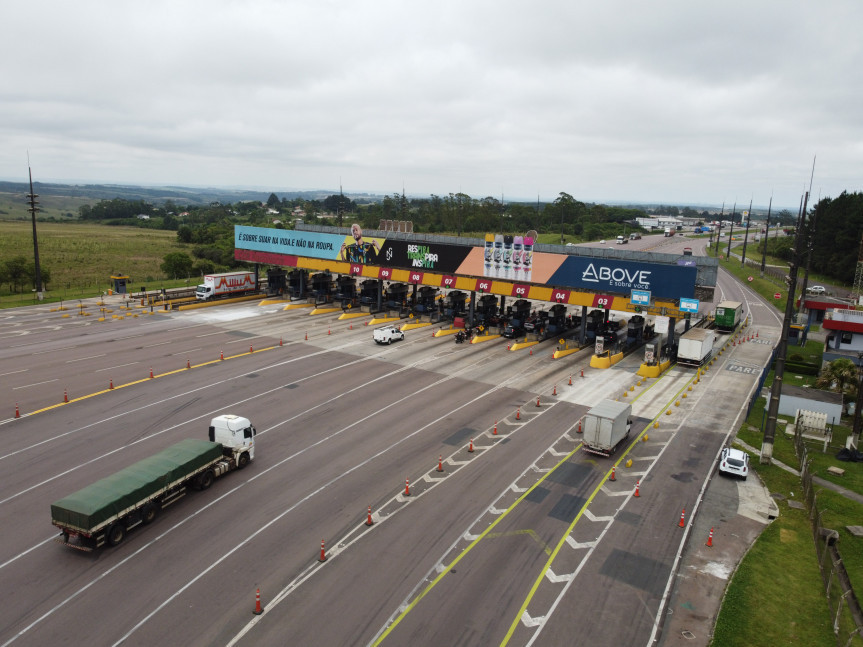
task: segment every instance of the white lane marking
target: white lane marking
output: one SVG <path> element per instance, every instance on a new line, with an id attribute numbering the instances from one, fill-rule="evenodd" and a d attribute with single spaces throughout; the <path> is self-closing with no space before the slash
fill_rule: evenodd
<path id="1" fill-rule="evenodd" d="M 71 363 L 93 359 L 106 356 L 108 354 L 107 353 L 103 354 L 75 359 L 67 360 L 66 359 L 66 363 Z"/>
<path id="2" fill-rule="evenodd" d="M 96 371 L 93 372 L 102 372 L 133 365 L 140 363 L 140 362 L 135 361 L 137 362 L 133 362 L 124 364 L 96 370 Z"/>
<path id="3" fill-rule="evenodd" d="M 73 349 L 78 347 L 76 346 L 72 346 L 68 347 L 65 347 L 54 349 L 35 352 L 32 353 L 32 355 L 39 355 L 48 353 L 52 353 L 64 350 L 68 350 Z"/>
<path id="4" fill-rule="evenodd" d="M 197 338 L 204 337 L 221 334 L 226 334 L 226 331 L 219 331 L 217 332 L 207 333 L 194 336 Z"/>
<path id="5" fill-rule="evenodd" d="M 161 342 L 142 346 L 142 348 L 148 348 L 163 345 L 174 343 L 174 339 L 169 341 Z"/>
<path id="6" fill-rule="evenodd" d="M 57 381 L 57 377 L 55 379 L 37 383 L 15 387 L 14 386 L 12 390 L 17 390 L 31 387 L 49 383 Z"/>
<path id="7" fill-rule="evenodd" d="M 29 369 L 20 369 L 22 370 L 18 370 L 0 374 L 0 376 L 12 375 L 13 374 L 25 372 Z"/>
<path id="8" fill-rule="evenodd" d="M 191 349 L 172 354 L 172 356 L 179 355 L 188 354 L 192 352 L 201 350 L 201 348 L 193 348 L 195 349 Z"/>

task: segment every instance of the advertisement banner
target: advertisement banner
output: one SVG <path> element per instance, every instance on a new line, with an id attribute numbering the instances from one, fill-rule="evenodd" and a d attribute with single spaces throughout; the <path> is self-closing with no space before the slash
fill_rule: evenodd
<path id="1" fill-rule="evenodd" d="M 473 248 L 465 246 L 459 246 L 443 244 L 415 243 L 399 240 L 384 240 L 376 262 L 392 267 L 414 270 L 426 270 L 454 274 L 467 257 Z"/>
<path id="2" fill-rule="evenodd" d="M 630 293 L 634 290 L 641 290 L 650 292 L 654 298 L 667 298 L 694 297 L 697 267 L 651 264 L 606 258 L 596 258 L 568 256 L 548 280 L 549 284 L 616 293 Z"/>

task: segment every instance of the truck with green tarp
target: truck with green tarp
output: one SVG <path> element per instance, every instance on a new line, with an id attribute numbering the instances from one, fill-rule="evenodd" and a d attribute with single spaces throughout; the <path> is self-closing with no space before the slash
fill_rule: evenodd
<path id="1" fill-rule="evenodd" d="M 733 332 L 741 321 L 742 317 L 743 306 L 741 302 L 723 301 L 716 306 L 714 316 L 714 325 L 716 329 L 721 332 Z"/>
<path id="2" fill-rule="evenodd" d="M 189 488 L 204 490 L 210 487 L 215 479 L 230 471 L 243 468 L 253 459 L 256 430 L 246 418 L 234 415 L 221 415 L 210 421 L 209 440 L 185 439 L 108 477 L 102 479 L 50 505 L 52 522 L 61 532 L 58 542 L 88 552 L 107 544 L 114 546 L 122 542 L 128 531 L 138 526 L 152 524 L 161 510 L 183 497 Z"/>

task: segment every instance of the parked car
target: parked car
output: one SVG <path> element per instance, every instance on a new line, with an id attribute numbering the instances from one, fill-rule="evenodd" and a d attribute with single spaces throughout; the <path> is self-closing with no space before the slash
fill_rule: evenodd
<path id="1" fill-rule="evenodd" d="M 719 472 L 734 476 L 739 476 L 746 480 L 749 469 L 749 458 L 748 454 L 741 450 L 733 448 L 725 448 L 721 451 L 719 466 Z"/>
<path id="2" fill-rule="evenodd" d="M 374 330 L 373 335 L 374 341 L 378 344 L 390 344 L 394 341 L 404 340 L 405 336 L 403 332 L 394 326 L 387 326 L 385 327 Z"/>
<path id="3" fill-rule="evenodd" d="M 807 293 L 815 295 L 822 295 L 826 294 L 826 290 L 824 286 L 818 285 L 814 285 L 807 288 Z"/>

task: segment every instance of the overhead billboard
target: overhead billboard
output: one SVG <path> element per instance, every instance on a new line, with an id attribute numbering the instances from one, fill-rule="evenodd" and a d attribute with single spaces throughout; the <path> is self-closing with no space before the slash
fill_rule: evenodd
<path id="1" fill-rule="evenodd" d="M 596 258 L 576 256 L 567 256 L 560 266 L 546 282 L 553 285 L 568 286 L 595 291 L 618 293 L 630 293 L 634 290 L 649 291 L 654 298 L 667 298 L 694 297 L 697 272 L 697 268 L 674 265 L 653 264 L 606 258 Z"/>

